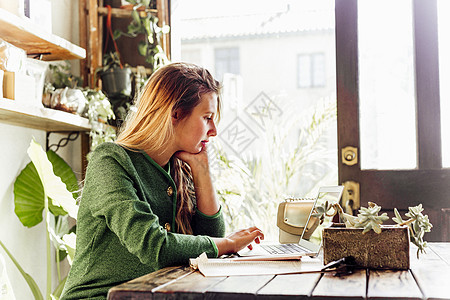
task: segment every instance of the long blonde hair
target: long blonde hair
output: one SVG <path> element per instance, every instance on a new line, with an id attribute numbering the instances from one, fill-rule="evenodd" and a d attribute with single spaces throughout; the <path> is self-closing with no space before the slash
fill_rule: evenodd
<path id="1" fill-rule="evenodd" d="M 175 111 L 180 120 L 189 116 L 192 111 L 200 102 L 201 97 L 205 94 L 215 92 L 218 96 L 218 110 L 216 116 L 220 118 L 220 83 L 205 69 L 194 64 L 180 63 L 172 63 L 157 70 L 148 81 L 135 105 L 137 109 L 129 113 L 116 141 L 119 144 L 129 149 L 157 151 L 164 151 L 164 144 L 173 137 L 174 130 L 172 122 L 172 117 Z M 176 218 L 177 232 L 192 234 L 191 220 L 194 213 L 195 201 L 195 193 L 191 171 L 189 165 L 176 157 L 171 157 L 171 174 L 177 189 L 177 211 Z"/>

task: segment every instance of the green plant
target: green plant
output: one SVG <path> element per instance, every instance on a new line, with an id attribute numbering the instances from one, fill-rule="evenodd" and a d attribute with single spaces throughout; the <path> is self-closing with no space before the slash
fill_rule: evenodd
<path id="1" fill-rule="evenodd" d="M 363 228 L 363 235 L 369 231 L 372 230 L 378 234 L 381 233 L 381 224 L 389 219 L 386 212 L 378 216 L 378 214 L 382 208 L 374 203 L 369 202 L 369 208 L 361 207 L 357 216 L 350 215 L 344 212 L 339 203 L 330 203 L 326 202 L 317 207 L 313 216 L 317 217 L 321 220 L 323 220 L 325 216 L 331 217 L 338 213 L 341 219 L 345 224 L 347 228 Z M 429 221 L 428 216 L 422 214 L 423 209 L 421 203 L 417 206 L 413 207 L 409 207 L 409 212 L 405 214 L 410 219 L 404 221 L 396 208 L 394 208 L 395 217 L 391 218 L 399 226 L 408 226 L 410 233 L 410 241 L 418 247 L 417 256 L 424 251 L 427 244 L 423 239 L 424 234 L 431 231 L 432 225 Z"/>
<path id="2" fill-rule="evenodd" d="M 423 239 L 425 233 L 431 231 L 432 226 L 427 215 L 423 215 L 422 212 L 423 211 L 422 204 L 418 204 L 420 205 L 413 207 L 409 207 L 409 212 L 405 214 L 409 219 L 405 221 L 402 219 L 400 214 L 396 208 L 394 208 L 394 212 L 395 216 L 392 221 L 396 222 L 400 226 L 404 225 L 408 225 L 410 232 L 411 241 L 417 246 L 418 246 L 417 257 L 419 256 L 419 253 L 425 252 L 425 247 L 427 247 L 427 243 Z"/>
<path id="3" fill-rule="evenodd" d="M 116 136 L 116 130 L 112 127 L 107 125 L 109 121 L 115 119 L 115 115 L 112 109 L 111 104 L 109 100 L 101 90 L 85 89 L 84 94 L 88 102 L 88 109 L 86 114 L 89 120 L 91 127 L 90 133 L 91 141 L 91 146 L 90 148 L 91 152 L 100 144 L 104 142 L 111 142 L 115 140 Z M 88 158 L 88 160 L 90 156 L 90 152 Z"/>
<path id="4" fill-rule="evenodd" d="M 108 52 L 103 55 L 102 63 L 102 67 L 101 67 L 96 71 L 101 74 L 111 69 L 119 68 L 123 68 L 123 66 L 120 60 L 119 53 L 117 52 Z"/>
<path id="5" fill-rule="evenodd" d="M 114 39 L 118 39 L 122 35 L 135 38 L 140 35 L 144 35 L 144 40 L 139 42 L 138 49 L 139 54 L 145 57 L 146 62 L 150 64 L 153 70 L 157 69 L 168 62 L 168 59 L 160 44 L 161 33 L 166 33 L 171 29 L 167 26 L 161 27 L 157 26 L 158 19 L 151 10 L 151 0 L 125 0 L 133 6 L 132 15 L 132 20 L 127 28 L 127 32 L 116 30 L 114 33 Z"/>
<path id="6" fill-rule="evenodd" d="M 45 81 L 44 86 L 43 104 L 47 107 L 53 107 L 51 102 L 52 96 L 58 89 L 62 89 L 67 88 L 73 89 L 77 88 L 78 84 L 82 82 L 81 78 L 76 76 L 71 73 L 71 65 L 66 61 L 61 62 L 49 64 L 48 72 L 47 72 Z"/>
<path id="7" fill-rule="evenodd" d="M 71 73 L 71 68 L 68 62 L 65 61 L 57 64 L 49 64 L 49 72 L 47 81 L 51 82 L 51 85 L 56 89 L 68 87 L 70 88 L 74 88 L 78 86 L 78 84 L 82 82 L 81 78 L 76 76 Z"/>
<path id="8" fill-rule="evenodd" d="M 75 238 L 68 225 L 67 216 L 76 219 L 78 208 L 76 201 L 78 186 L 75 175 L 70 167 L 57 154 L 50 150 L 46 154 L 39 144 L 32 140 L 27 152 L 31 160 L 18 176 L 14 184 L 14 192 L 15 212 L 22 224 L 27 227 L 32 227 L 45 220 L 46 230 L 47 270 L 47 286 L 45 299 L 58 298 L 61 293 L 65 280 L 61 275 L 59 266 L 60 258 L 60 250 L 67 254 L 71 263 L 75 247 Z M 10 251 L 0 242 L 2 247 L 24 277 L 36 299 L 44 299 L 34 279 L 27 273 L 23 269 Z M 58 273 L 59 284 L 55 290 L 51 292 L 52 273 L 51 250 L 52 243 L 56 251 L 57 261 L 56 265 Z"/>
<path id="9" fill-rule="evenodd" d="M 122 64 L 120 58 L 120 54 L 117 52 L 109 52 L 104 55 L 103 60 L 103 65 L 96 70 L 96 74 L 100 75 L 102 82 L 102 90 L 105 92 L 112 102 L 117 102 L 117 100 L 124 100 L 128 101 L 132 98 L 133 82 L 133 72 L 131 68 L 128 64 Z"/>
<path id="10" fill-rule="evenodd" d="M 79 114 L 83 117 L 87 117 L 91 126 L 90 134 L 91 140 L 91 145 L 90 150 L 93 151 L 96 147 L 98 145 L 103 142 L 113 141 L 115 138 L 116 132 L 114 128 L 106 124 L 115 119 L 115 115 L 109 100 L 101 90 L 86 88 L 77 88 L 83 92 L 86 104 L 86 108 Z M 49 78 L 46 87 L 47 91 L 53 92 L 58 88 L 62 88 L 69 87 L 65 84 L 76 83 L 69 86 L 76 89 L 76 85 L 79 79 L 76 80 L 71 78 L 77 78 L 70 73 L 70 65 L 66 62 L 65 64 L 51 65 L 50 69 Z M 109 57 L 109 62 L 107 67 L 106 65 L 104 71 L 113 66 L 118 66 L 119 62 L 118 57 L 112 53 Z"/>

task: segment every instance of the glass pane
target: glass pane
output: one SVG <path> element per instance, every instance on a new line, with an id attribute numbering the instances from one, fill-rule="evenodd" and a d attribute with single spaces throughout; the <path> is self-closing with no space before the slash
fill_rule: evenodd
<path id="1" fill-rule="evenodd" d="M 411 0 L 371 0 L 369 1 L 358 1 L 358 25 L 360 97 L 360 115 L 361 169 L 412 169 L 417 166 L 416 159 L 415 102 L 413 49 L 412 14 Z"/>
<path id="2" fill-rule="evenodd" d="M 296 197 L 315 196 L 319 186 L 337 184 L 336 96 L 335 88 L 334 0 L 307 1 L 291 0 L 270 1 L 266 0 L 171 0 L 172 42 L 172 60 L 195 63 L 207 67 L 223 84 L 223 102 L 221 119 L 218 125 L 218 134 L 208 150 L 211 155 L 211 168 L 214 175 L 215 186 L 222 200 L 229 230 L 256 224 L 262 228 L 269 239 L 277 239 L 276 215 L 278 203 L 288 195 Z"/>
<path id="3" fill-rule="evenodd" d="M 446 0 L 438 0 L 438 28 L 439 50 L 439 65 L 440 87 L 441 115 L 442 152 L 442 161 L 443 167 L 450 168 L 450 84 L 449 86 L 450 78 L 450 20 L 448 16 L 450 12 L 450 1 Z"/>

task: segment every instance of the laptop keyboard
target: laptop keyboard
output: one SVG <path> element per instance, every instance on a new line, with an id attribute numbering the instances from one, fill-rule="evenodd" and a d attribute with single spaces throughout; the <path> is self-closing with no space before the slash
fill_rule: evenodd
<path id="1" fill-rule="evenodd" d="M 279 244 L 275 245 L 262 245 L 260 246 L 271 254 L 289 254 L 294 253 L 305 252 L 305 250 L 298 245 L 296 244 Z"/>

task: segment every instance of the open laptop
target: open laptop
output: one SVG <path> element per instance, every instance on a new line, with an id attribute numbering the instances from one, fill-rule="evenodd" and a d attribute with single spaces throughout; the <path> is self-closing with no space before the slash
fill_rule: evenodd
<path id="1" fill-rule="evenodd" d="M 252 250 L 245 248 L 237 253 L 242 257 L 253 257 L 256 259 L 265 259 L 269 260 L 278 259 L 296 259 L 302 256 L 317 256 L 320 250 L 322 243 L 322 232 L 323 228 L 329 226 L 333 218 L 325 216 L 322 222 L 313 214 L 316 213 L 316 207 L 328 201 L 330 203 L 338 203 L 342 195 L 344 187 L 342 186 L 325 186 L 319 188 L 318 194 L 314 202 L 314 204 L 309 214 L 306 224 L 301 235 L 299 242 L 291 244 L 271 243 L 254 244 Z"/>

